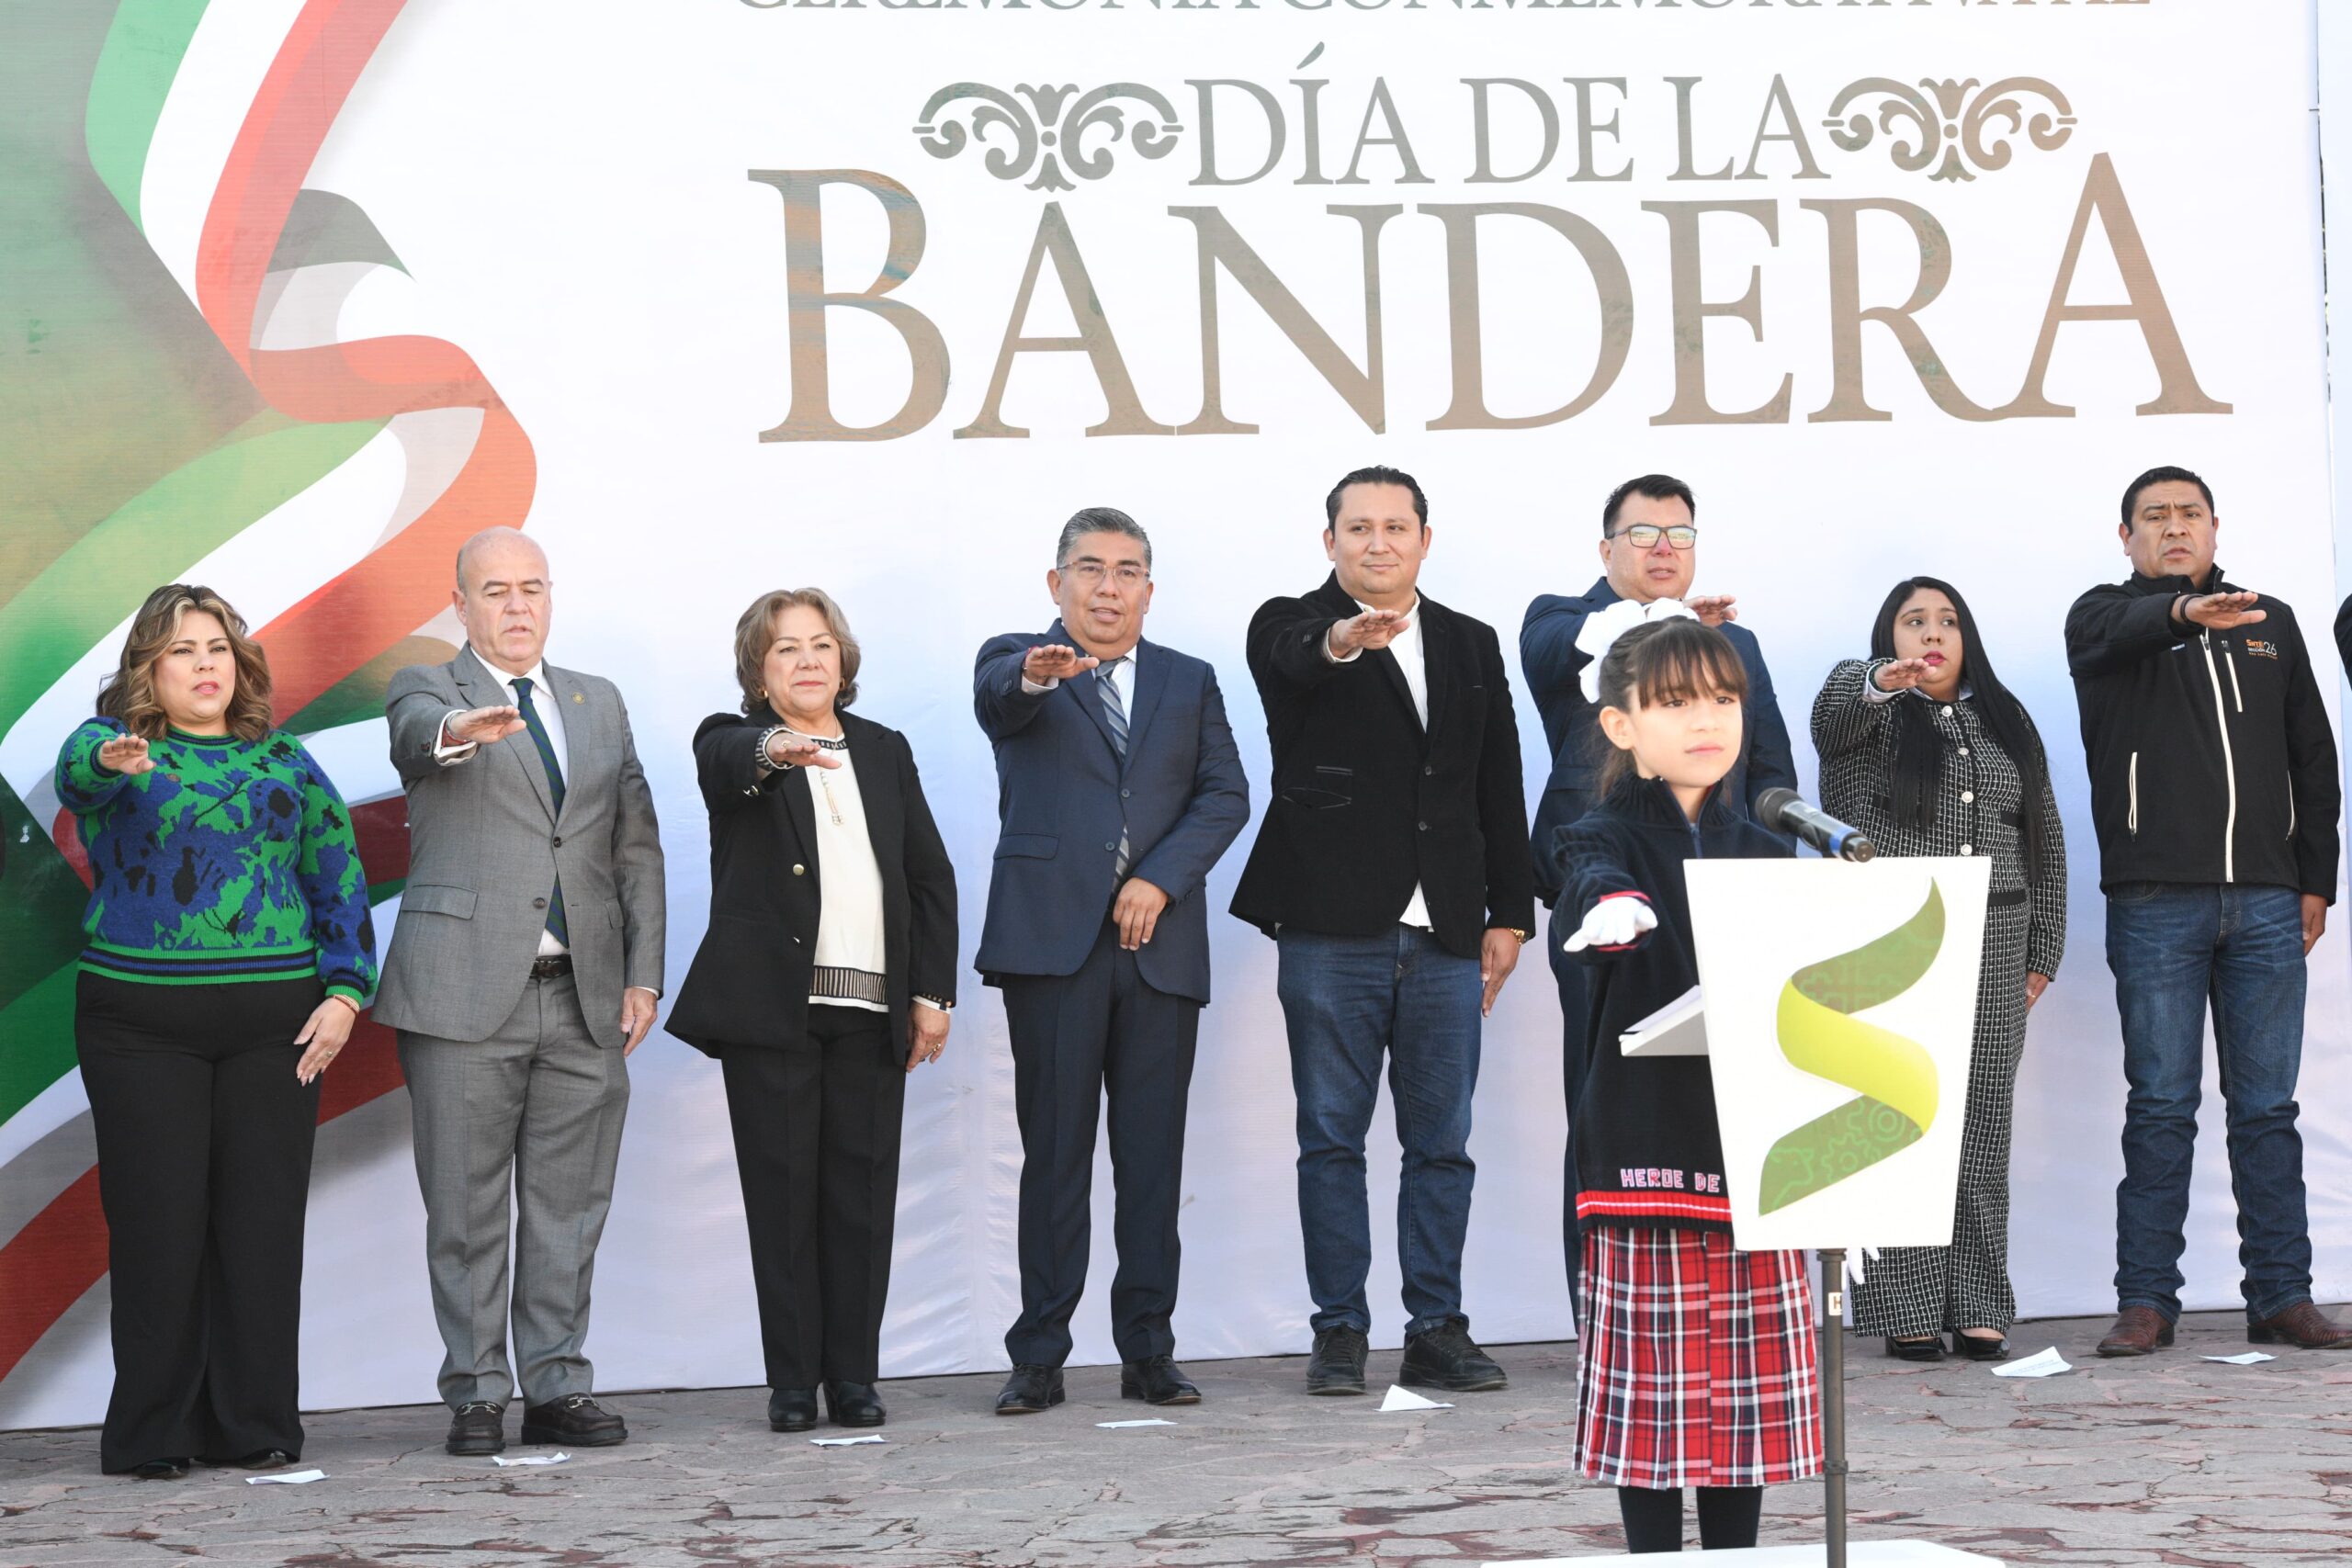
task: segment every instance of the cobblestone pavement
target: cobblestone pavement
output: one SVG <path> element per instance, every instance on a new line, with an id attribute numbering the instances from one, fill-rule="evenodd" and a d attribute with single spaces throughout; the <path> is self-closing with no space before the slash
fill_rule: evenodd
<path id="1" fill-rule="evenodd" d="M 220 1562 L 322 1568 L 650 1568 L 672 1564 L 887 1568 L 1220 1568 L 1229 1565 L 1469 1563 L 1620 1551 L 1612 1494 L 1572 1476 L 1573 1346 L 1504 1348 L 1511 1388 L 1437 1411 L 1378 1414 L 1376 1399 L 1307 1399 L 1296 1358 L 1193 1365 L 1205 1403 L 1165 1413 L 1173 1426 L 1105 1430 L 1095 1424 L 1149 1414 L 1117 1396 L 1116 1369 L 1074 1370 L 1067 1405 L 1019 1420 L 990 1416 L 996 1375 L 904 1380 L 882 1386 L 891 1415 L 882 1445 L 827 1449 L 765 1430 L 763 1390 L 616 1394 L 632 1440 L 550 1468 L 505 1469 L 443 1454 L 437 1405 L 313 1416 L 303 1461 L 329 1477 L 309 1486 L 247 1485 L 243 1472 L 202 1470 L 174 1484 L 99 1476 L 91 1430 L 0 1433 L 0 1568 Z M 2275 1565 L 2352 1562 L 2352 1353 L 2290 1352 L 2252 1368 L 2199 1359 L 2246 1349 L 2238 1319 L 2211 1314 L 2187 1319 L 2177 1347 L 2141 1362 L 2100 1362 L 2089 1352 L 2104 1319 L 2022 1324 L 2012 1341 L 2021 1354 L 2056 1344 L 2077 1370 L 2045 1381 L 2002 1380 L 1973 1364 L 1904 1365 L 1859 1341 L 1849 1371 L 1855 1538 L 1922 1537 L 2017 1563 Z M 1822 1490 L 1805 1483 L 1769 1494 L 1765 1543 L 1817 1540 Z M 1375 1380 L 1395 1370 L 1392 1351 L 1373 1358 Z"/>

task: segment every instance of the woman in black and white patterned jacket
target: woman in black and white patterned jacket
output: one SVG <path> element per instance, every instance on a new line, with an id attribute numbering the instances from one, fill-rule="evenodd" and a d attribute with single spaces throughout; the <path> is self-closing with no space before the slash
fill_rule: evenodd
<path id="1" fill-rule="evenodd" d="M 1871 637 L 1871 659 L 1841 660 L 1817 696 L 1813 715 L 1824 809 L 1864 830 L 1883 855 L 1990 855 L 1993 866 L 1951 1246 L 1889 1249 L 1871 1264 L 1854 1293 L 1854 1331 L 1886 1337 L 1889 1354 L 1911 1360 L 1940 1360 L 1949 1331 L 1953 1353 L 1985 1361 L 2004 1359 L 2015 1306 L 2007 1269 L 2009 1148 L 2013 1092 L 2030 1010 L 2055 973 L 2065 943 L 2066 881 L 2063 836 L 2041 739 L 2030 716 L 1995 675 L 1964 599 L 1946 582 L 1919 576 L 1896 584 L 1879 612 Z"/>

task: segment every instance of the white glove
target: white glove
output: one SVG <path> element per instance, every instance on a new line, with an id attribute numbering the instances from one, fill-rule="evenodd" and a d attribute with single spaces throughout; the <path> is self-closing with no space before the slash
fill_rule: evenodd
<path id="1" fill-rule="evenodd" d="M 1634 942 L 1641 933 L 1656 929 L 1658 918 L 1646 900 L 1630 896 L 1603 899 L 1588 912 L 1577 931 L 1566 940 L 1563 951 L 1573 953 L 1590 948 L 1619 948 Z"/>

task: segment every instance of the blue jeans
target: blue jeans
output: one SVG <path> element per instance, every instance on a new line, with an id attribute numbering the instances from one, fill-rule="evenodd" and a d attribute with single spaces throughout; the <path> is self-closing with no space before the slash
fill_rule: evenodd
<path id="1" fill-rule="evenodd" d="M 1337 936 L 1284 929 L 1278 933 L 1278 992 L 1285 1015 L 1296 1104 L 1298 1196 L 1315 1331 L 1342 1325 L 1370 1331 L 1365 1287 L 1371 1258 L 1364 1143 L 1375 1108 L 1385 1053 L 1402 1155 L 1397 1209 L 1398 1251 L 1408 1337 L 1461 1316 L 1461 1264 L 1475 1175 L 1467 1146 L 1479 1059 L 1481 985 L 1478 961 L 1451 954 L 1425 930 L 1399 925 L 1380 937 Z"/>
<path id="2" fill-rule="evenodd" d="M 2146 1306 L 2176 1320 L 2201 1074 L 2204 1022 L 2210 1000 L 2227 1117 L 2227 1149 L 2237 1211 L 2244 1292 L 2250 1319 L 2266 1318 L 2312 1297 L 2312 1263 L 2296 1100 L 2306 987 L 2299 894 L 2283 887 L 2127 883 L 2109 890 L 2106 945 L 2121 1017 L 2129 1094 L 2122 1141 L 2126 1174 L 2118 1190 L 2118 1305 Z"/>

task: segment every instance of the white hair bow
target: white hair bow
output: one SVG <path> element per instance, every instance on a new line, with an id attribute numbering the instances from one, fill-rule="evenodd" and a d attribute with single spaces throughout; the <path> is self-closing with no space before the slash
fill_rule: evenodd
<path id="1" fill-rule="evenodd" d="M 1589 615 L 1576 640 L 1576 648 L 1589 656 L 1580 676 L 1582 690 L 1589 702 L 1600 702 L 1600 674 L 1602 661 L 1618 638 L 1637 626 L 1656 621 L 1698 617 L 1679 600 L 1662 599 L 1645 604 L 1622 598 L 1600 612 Z"/>

